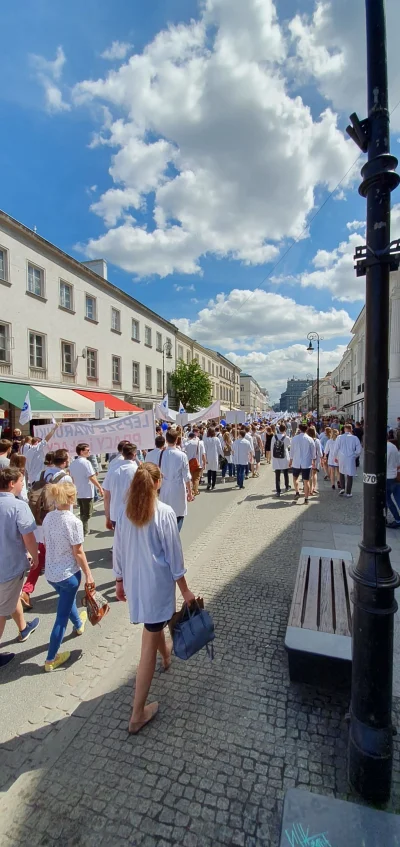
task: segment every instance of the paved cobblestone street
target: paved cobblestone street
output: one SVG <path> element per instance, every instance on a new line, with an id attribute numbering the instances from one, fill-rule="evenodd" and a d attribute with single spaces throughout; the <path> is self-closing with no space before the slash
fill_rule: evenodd
<path id="1" fill-rule="evenodd" d="M 356 550 L 357 525 L 361 522 L 361 485 L 356 483 L 354 499 L 344 501 L 320 480 L 321 495 L 308 505 L 294 504 L 292 492 L 277 500 L 272 496 L 273 478 L 271 468 L 263 466 L 259 479 L 249 481 L 244 492 L 237 492 L 212 523 L 186 551 L 189 587 L 203 595 L 216 624 L 215 661 L 210 663 L 204 651 L 186 663 L 175 659 L 169 673 L 156 672 L 150 698 L 160 702 L 160 711 L 154 722 L 135 738 L 126 734 L 134 675 L 139 653 L 140 628 L 128 627 L 116 650 L 112 621 L 100 638 L 106 661 L 100 662 L 99 677 L 84 676 L 71 694 L 68 708 L 46 709 L 41 716 L 33 706 L 32 719 L 17 738 L 0 746 L 2 768 L 9 772 L 0 806 L 0 842 L 3 847 L 118 847 L 126 844 L 147 847 L 238 845 L 244 847 L 278 847 L 283 796 L 288 787 L 298 786 L 350 800 L 346 776 L 347 727 L 344 718 L 349 702 L 349 691 L 327 691 L 290 683 L 283 643 L 301 545 Z M 396 741 L 392 809 L 400 810 L 400 752 Z M 398 568 L 399 544 L 394 538 L 393 565 Z M 400 716 L 399 701 L 395 699 L 395 718 Z"/>

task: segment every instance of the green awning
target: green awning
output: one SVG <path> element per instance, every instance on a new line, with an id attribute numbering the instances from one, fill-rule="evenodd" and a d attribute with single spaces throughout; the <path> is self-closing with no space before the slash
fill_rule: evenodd
<path id="1" fill-rule="evenodd" d="M 34 387 L 26 384 L 5 382 L 0 382 L 0 402 L 6 402 L 10 403 L 16 407 L 22 409 L 27 393 L 29 392 L 32 413 L 39 412 L 47 412 L 51 413 L 56 412 L 71 412 L 70 408 L 57 402 L 46 396 Z"/>

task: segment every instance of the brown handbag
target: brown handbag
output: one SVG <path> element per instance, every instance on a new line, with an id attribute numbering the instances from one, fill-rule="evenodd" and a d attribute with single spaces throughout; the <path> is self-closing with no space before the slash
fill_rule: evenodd
<path id="1" fill-rule="evenodd" d="M 191 473 L 193 473 L 201 469 L 201 467 L 198 460 L 199 452 L 199 442 L 198 444 L 196 454 L 196 456 L 189 460 L 189 469 Z"/>
<path id="2" fill-rule="evenodd" d="M 99 623 L 106 614 L 108 614 L 110 607 L 105 598 L 97 591 L 94 583 L 86 583 L 85 588 L 85 594 L 82 600 L 82 605 L 86 607 L 89 620 L 93 626 Z"/>

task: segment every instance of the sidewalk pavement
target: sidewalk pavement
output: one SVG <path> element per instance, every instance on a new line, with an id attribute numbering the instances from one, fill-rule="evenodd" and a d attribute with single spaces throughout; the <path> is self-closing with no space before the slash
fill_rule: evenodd
<path id="1" fill-rule="evenodd" d="M 204 652 L 186 663 L 175 659 L 169 673 L 156 672 L 150 698 L 160 702 L 160 711 L 153 723 L 135 738 L 127 735 L 134 672 L 139 654 L 139 628 L 133 628 L 120 655 L 109 664 L 102 680 L 82 693 L 80 705 L 69 713 L 49 715 L 43 726 L 34 724 L 11 744 L 0 745 L 1 761 L 11 769 L 21 756 L 21 773 L 0 801 L 0 842 L 3 847 L 119 847 L 136 844 L 145 847 L 240 845 L 244 847 L 277 847 L 284 792 L 293 785 L 352 800 L 348 787 L 346 769 L 348 691 L 329 691 L 289 683 L 284 639 L 301 545 L 313 546 L 309 535 L 316 532 L 315 546 L 332 546 L 344 536 L 352 541 L 360 522 L 361 494 L 356 490 L 352 500 L 344 500 L 321 483 L 321 494 L 307 506 L 294 503 L 291 491 L 278 500 L 272 496 L 273 478 L 270 468 L 263 467 L 259 479 L 251 480 L 187 552 L 188 581 L 193 591 L 202 593 L 216 624 L 215 661 L 209 662 Z M 396 738 L 392 808 L 398 808 L 400 800 L 400 749 Z M 400 715 L 400 702 L 394 699 L 395 721 Z M 33 744 L 33 753 L 27 757 L 23 750 Z"/>

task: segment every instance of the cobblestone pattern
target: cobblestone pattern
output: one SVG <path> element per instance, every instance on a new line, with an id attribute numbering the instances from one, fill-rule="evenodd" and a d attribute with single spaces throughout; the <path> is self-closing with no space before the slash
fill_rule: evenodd
<path id="1" fill-rule="evenodd" d="M 329 692 L 290 683 L 283 644 L 300 545 L 302 519 L 356 523 L 359 518 L 359 497 L 346 502 L 346 512 L 324 492 L 319 505 L 289 507 L 289 500 L 276 501 L 264 496 L 265 475 L 246 489 L 251 494 L 231 510 L 225 523 L 220 519 L 218 533 L 189 564 L 189 581 L 193 590 L 203 592 L 217 628 L 216 655 L 213 664 L 202 654 L 185 663 L 175 660 L 169 674 L 157 673 L 150 696 L 160 701 L 160 711 L 155 721 L 134 739 L 127 735 L 135 657 L 126 649 L 116 689 L 88 704 L 87 716 L 66 718 L 60 726 L 68 742 L 55 751 L 53 767 L 42 772 L 37 760 L 35 775 L 24 775 L 0 806 L 0 818 L 3 822 L 2 847 L 92 847 L 118 847 L 123 845 L 205 847 L 236 845 L 244 847 L 277 847 L 284 790 L 296 786 L 349 799 L 346 775 L 347 728 L 343 718 L 348 706 L 348 692 Z M 395 808 L 400 802 L 399 747 L 396 742 L 393 802 Z"/>

